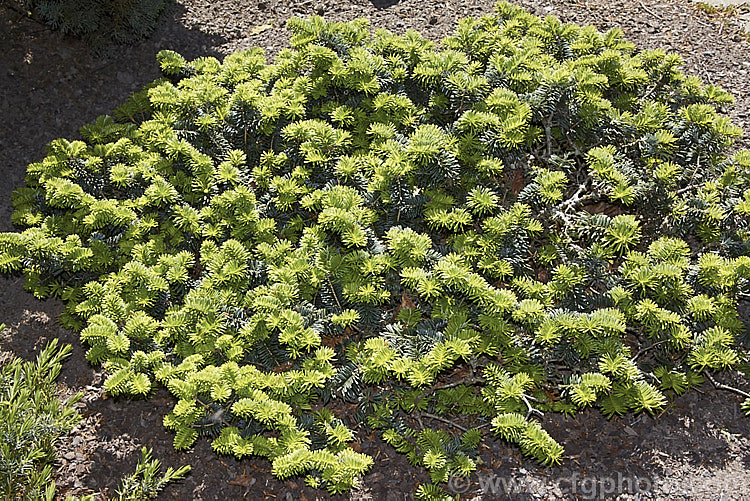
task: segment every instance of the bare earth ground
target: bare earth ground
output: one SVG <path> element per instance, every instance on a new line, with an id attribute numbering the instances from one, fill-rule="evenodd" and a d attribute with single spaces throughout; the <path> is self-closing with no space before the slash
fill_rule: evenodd
<path id="1" fill-rule="evenodd" d="M 283 25 L 288 16 L 317 14 L 340 21 L 367 16 L 373 25 L 399 32 L 414 28 L 436 41 L 452 31 L 458 18 L 491 13 L 493 0 L 310 0 L 286 2 L 279 0 L 177 0 L 162 19 L 162 24 L 151 38 L 135 46 L 118 48 L 105 57 L 93 57 L 80 41 L 65 38 L 18 11 L 18 0 L 0 0 L 0 231 L 12 230 L 10 192 L 22 184 L 27 163 L 42 159 L 45 144 L 57 137 L 77 138 L 79 127 L 110 111 L 133 92 L 159 76 L 154 54 L 161 49 L 173 49 L 190 58 L 206 55 L 221 57 L 240 49 L 261 45 L 272 56 L 287 44 L 289 34 Z M 559 468 L 545 468 L 520 457 L 518 450 L 500 441 L 490 441 L 482 450 L 483 466 L 467 482 L 457 478 L 449 487 L 465 499 L 558 499 L 562 498 L 679 499 L 750 499 L 750 419 L 741 415 L 739 397 L 705 387 L 675 400 L 658 418 L 630 415 L 608 421 L 597 411 L 588 411 L 571 418 L 547 414 L 543 424 L 565 447 L 565 460 Z M 75 348 L 59 380 L 63 396 L 81 391 L 86 395 L 79 407 L 85 420 L 60 442 L 57 480 L 60 494 L 112 494 L 122 476 L 132 471 L 142 445 L 152 448 L 166 466 L 192 465 L 192 472 L 186 480 L 168 488 L 162 498 L 179 500 L 302 499 L 329 498 L 325 493 L 306 488 L 301 480 L 280 483 L 269 474 L 269 463 L 263 460 L 238 460 L 214 455 L 204 440 L 189 452 L 179 453 L 172 449 L 172 435 L 161 426 L 162 417 L 172 406 L 172 398 L 163 390 L 147 401 L 130 401 L 105 398 L 100 387 L 102 372 L 88 365 L 76 335 L 63 329 L 55 321 L 62 308 L 58 301 L 40 302 L 24 291 L 22 278 L 0 279 L 0 320 L 10 327 L 0 335 L 0 350 L 30 359 L 50 339 L 58 336 Z M 733 17 L 707 14 L 686 0 L 550 0 L 520 0 L 532 13 L 557 15 L 565 22 L 592 24 L 603 30 L 619 26 L 639 48 L 661 48 L 682 54 L 686 72 L 728 89 L 737 99 L 730 117 L 750 132 L 750 44 Z M 335 498 L 386 500 L 410 499 L 417 484 L 428 481 L 427 475 L 373 436 L 360 436 L 362 450 L 376 456 L 375 465 L 358 491 Z"/>

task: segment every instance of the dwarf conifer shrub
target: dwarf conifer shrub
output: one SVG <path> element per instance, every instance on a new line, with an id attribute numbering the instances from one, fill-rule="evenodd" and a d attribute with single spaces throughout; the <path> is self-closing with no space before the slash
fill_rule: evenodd
<path id="1" fill-rule="evenodd" d="M 372 466 L 374 459 L 351 448 L 359 428 L 379 429 L 386 441 L 428 470 L 433 483 L 419 487 L 422 498 L 441 496 L 440 483 L 476 469 L 477 443 L 493 435 L 514 443 L 527 455 L 550 466 L 564 459 L 564 448 L 544 430 L 544 412 L 572 413 L 592 405 L 608 416 L 660 410 L 668 400 L 724 370 L 747 370 L 748 342 L 750 151 L 729 152 L 740 132 L 721 112 L 733 100 L 725 91 L 679 72 L 680 57 L 659 50 L 639 51 L 616 30 L 606 33 L 535 16 L 502 2 L 495 16 L 461 20 L 456 33 L 436 45 L 412 31 L 402 36 L 368 28 L 367 22 L 329 23 L 320 18 L 291 19 L 292 44 L 269 65 L 260 49 L 189 62 L 174 52 L 159 53 L 164 77 L 109 115 L 82 129 L 83 141 L 53 140 L 47 158 L 28 167 L 27 186 L 16 190 L 13 221 L 25 230 L 0 235 L 0 272 L 25 274 L 28 287 L 39 297 L 58 296 L 67 304 L 63 322 L 80 331 L 90 362 L 106 366 L 108 393 L 147 399 L 156 385 L 164 385 L 177 399 L 163 424 L 175 432 L 174 446 L 183 450 L 205 435 L 219 454 L 267 456 L 277 477 L 303 476 L 309 485 L 341 493 Z"/>
<path id="2" fill-rule="evenodd" d="M 86 39 L 96 49 L 102 49 L 105 45 L 113 42 L 121 44 L 134 42 L 152 34 L 160 15 L 165 8 L 167 0 L 25 0 L 27 8 L 34 9 L 47 24 L 68 34 Z"/>

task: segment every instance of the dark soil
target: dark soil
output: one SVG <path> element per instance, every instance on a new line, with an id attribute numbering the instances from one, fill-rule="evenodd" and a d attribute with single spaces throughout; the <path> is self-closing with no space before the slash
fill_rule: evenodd
<path id="1" fill-rule="evenodd" d="M 22 184 L 27 164 L 43 158 L 45 144 L 57 137 L 77 138 L 79 127 L 110 111 L 140 87 L 159 76 L 155 55 L 160 49 L 173 49 L 190 58 L 206 55 L 222 57 L 238 49 L 261 45 L 271 57 L 287 44 L 289 34 L 283 24 L 288 17 L 320 14 L 335 21 L 367 17 L 373 26 L 400 32 L 414 28 L 435 41 L 452 32 L 458 18 L 491 13 L 493 0 L 310 0 L 285 2 L 281 0 L 179 0 L 167 11 L 155 35 L 137 45 L 117 48 L 102 56 L 93 56 L 80 41 L 63 37 L 19 11 L 19 0 L 0 0 L 0 231 L 11 230 L 11 191 Z M 455 480 L 449 487 L 466 499 L 550 499 L 569 498 L 750 499 L 750 421 L 739 409 L 741 398 L 733 394 L 716 391 L 708 385 L 676 400 L 658 417 L 630 415 L 610 421 L 594 410 L 571 417 L 546 415 L 542 424 L 565 448 L 565 459 L 561 467 L 545 468 L 521 457 L 518 450 L 498 440 L 483 445 L 481 470 L 467 481 Z M 192 465 L 192 472 L 187 479 L 166 489 L 163 500 L 302 499 L 328 498 L 326 493 L 306 488 L 301 480 L 281 482 L 271 476 L 267 460 L 236 460 L 215 455 L 206 441 L 200 441 L 190 452 L 176 452 L 172 447 L 172 435 L 162 427 L 162 417 L 172 406 L 172 398 L 162 390 L 146 401 L 117 400 L 102 395 L 102 371 L 87 364 L 76 335 L 59 327 L 56 320 L 62 308 L 58 301 L 40 302 L 24 291 L 22 279 L 0 279 L 0 320 L 9 326 L 0 337 L 0 349 L 31 359 L 49 338 L 58 337 L 75 348 L 59 379 L 63 396 L 83 391 L 85 398 L 78 406 L 84 418 L 74 432 L 60 440 L 57 480 L 59 494 L 113 494 L 121 477 L 133 471 L 141 446 L 154 447 L 154 455 L 167 466 Z M 737 99 L 730 115 L 737 124 L 750 132 L 750 44 L 733 17 L 718 13 L 709 15 L 689 1 L 632 0 L 523 0 L 519 3 L 536 15 L 554 14 L 566 22 L 596 25 L 601 31 L 620 26 L 639 48 L 663 48 L 683 55 L 686 72 L 728 89 Z M 411 498 L 416 485 L 428 481 L 427 475 L 373 436 L 360 436 L 361 449 L 377 459 L 358 491 L 337 498 L 392 500 Z"/>

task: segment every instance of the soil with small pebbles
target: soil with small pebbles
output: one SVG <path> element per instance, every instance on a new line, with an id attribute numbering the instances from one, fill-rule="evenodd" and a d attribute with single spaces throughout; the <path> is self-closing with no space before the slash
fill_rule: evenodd
<path id="1" fill-rule="evenodd" d="M 153 36 L 133 46 L 119 47 L 96 57 L 80 41 L 65 37 L 24 14 L 19 0 L 0 0 L 0 181 L 0 231 L 11 231 L 11 191 L 22 184 L 27 164 L 43 158 L 45 144 L 58 137 L 77 138 L 79 127 L 110 111 L 144 85 L 160 76 L 154 57 L 160 49 L 174 49 L 189 59 L 206 55 L 220 57 L 248 47 L 262 46 L 271 58 L 289 43 L 285 20 L 292 16 L 322 15 L 331 20 L 369 19 L 372 26 L 400 33 L 413 28 L 436 42 L 453 31 L 458 18 L 492 13 L 494 1 L 440 0 L 178 0 L 168 8 Z M 543 425 L 565 448 L 565 459 L 560 467 L 543 467 L 520 456 L 518 449 L 498 440 L 482 445 L 480 470 L 468 479 L 454 479 L 447 488 L 465 499 L 564 499 L 568 498 L 673 499 L 750 499 L 750 421 L 740 410 L 741 396 L 704 387 L 674 400 L 659 416 L 629 415 L 607 421 L 597 410 L 571 416 L 545 415 Z M 75 348 L 65 364 L 59 380 L 61 397 L 83 392 L 84 398 L 77 406 L 84 418 L 73 432 L 59 440 L 56 478 L 60 495 L 94 493 L 100 499 L 115 492 L 122 476 L 132 472 L 142 446 L 150 447 L 165 466 L 192 465 L 188 478 L 167 488 L 160 499 L 190 500 L 289 499 L 330 498 L 326 493 L 306 487 L 300 479 L 282 482 L 271 476 L 269 463 L 261 459 L 239 460 L 215 455 L 205 439 L 185 453 L 172 449 L 172 435 L 161 426 L 164 414 L 174 405 L 171 396 L 162 389 L 146 401 L 109 398 L 102 392 L 102 371 L 89 365 L 76 335 L 58 326 L 61 304 L 55 300 L 39 301 L 24 291 L 22 278 L 0 278 L 0 320 L 9 326 L 0 336 L 0 348 L 4 353 L 31 359 L 48 340 L 57 337 Z M 734 122 L 750 132 L 750 44 L 735 14 L 707 11 L 696 4 L 680 0 L 520 0 L 520 5 L 537 15 L 555 15 L 565 22 L 594 25 L 602 31 L 618 27 L 640 48 L 662 48 L 682 55 L 685 72 L 726 88 L 737 98 L 729 114 Z M 357 490 L 334 498 L 389 500 L 411 499 L 416 486 L 429 480 L 424 470 L 414 467 L 375 436 L 359 436 L 359 447 L 377 459 Z M 750 145 L 746 134 L 740 144 Z"/>

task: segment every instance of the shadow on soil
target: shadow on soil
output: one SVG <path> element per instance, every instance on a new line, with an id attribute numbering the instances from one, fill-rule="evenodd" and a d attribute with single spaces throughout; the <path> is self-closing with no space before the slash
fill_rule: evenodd
<path id="1" fill-rule="evenodd" d="M 4 42 L 0 54 L 0 87 L 4 95 L 0 102 L 0 115 L 7 118 L 0 123 L 0 205 L 0 232 L 10 229 L 9 197 L 12 190 L 22 184 L 27 164 L 41 159 L 44 154 L 44 146 L 56 138 L 78 139 L 80 127 L 95 120 L 97 116 L 109 113 L 133 93 L 160 76 L 156 55 L 162 49 L 174 50 L 191 59 L 201 56 L 219 56 L 215 49 L 226 40 L 184 26 L 180 21 L 185 15 L 185 7 L 171 3 L 162 16 L 159 26 L 149 38 L 131 46 L 116 46 L 99 56 L 95 55 L 82 40 L 62 35 L 10 6 L 15 0 L 0 1 L 0 39 Z"/>

